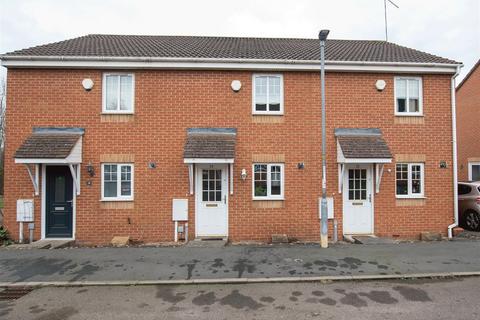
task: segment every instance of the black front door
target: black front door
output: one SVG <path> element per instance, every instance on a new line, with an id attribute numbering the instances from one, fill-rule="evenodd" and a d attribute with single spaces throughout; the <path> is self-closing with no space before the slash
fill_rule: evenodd
<path id="1" fill-rule="evenodd" d="M 46 166 L 46 238 L 72 238 L 73 204 L 73 182 L 70 170 L 68 166 Z"/>

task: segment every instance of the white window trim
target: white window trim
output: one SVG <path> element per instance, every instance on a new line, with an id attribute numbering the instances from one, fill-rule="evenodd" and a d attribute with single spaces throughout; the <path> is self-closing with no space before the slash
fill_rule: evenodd
<path id="1" fill-rule="evenodd" d="M 134 201 L 134 163 L 102 163 L 101 166 L 101 201 Z M 105 165 L 117 165 L 117 197 L 104 197 L 104 169 Z M 131 166 L 131 196 L 121 196 L 121 166 Z"/>
<path id="2" fill-rule="evenodd" d="M 404 164 L 408 165 L 408 179 L 407 186 L 408 194 L 406 195 L 398 195 L 397 192 L 397 178 L 396 165 L 395 168 L 395 192 L 396 198 L 402 199 L 409 198 L 425 198 L 425 176 L 424 163 L 415 163 L 399 162 L 395 164 L 397 165 L 400 164 Z M 418 165 L 420 166 L 421 174 L 421 193 L 415 194 L 412 193 L 412 179 L 411 175 L 412 171 L 412 166 L 415 166 L 413 165 Z"/>
<path id="3" fill-rule="evenodd" d="M 252 114 L 257 115 L 284 115 L 284 87 L 283 74 L 273 73 L 275 74 L 254 73 L 252 76 Z M 256 78 L 261 76 L 272 77 L 280 77 L 280 111 L 257 111 L 255 107 L 256 103 L 256 93 L 255 86 Z M 268 89 L 268 83 L 267 86 L 267 109 L 269 108 L 268 105 L 269 100 Z"/>
<path id="4" fill-rule="evenodd" d="M 284 200 L 284 163 L 254 163 L 252 166 L 252 200 Z M 267 196 L 255 196 L 255 165 L 267 165 Z M 280 166 L 281 170 L 281 195 L 271 195 L 271 166 Z"/>
<path id="5" fill-rule="evenodd" d="M 102 113 L 107 114 L 134 114 L 135 106 L 134 104 L 135 100 L 135 75 L 132 73 L 105 73 L 103 74 L 102 85 Z M 131 76 L 132 78 L 132 102 L 131 100 L 132 109 L 130 110 L 107 110 L 106 105 L 106 77 L 109 76 Z M 120 95 L 120 90 L 118 90 L 118 95 Z"/>
<path id="6" fill-rule="evenodd" d="M 475 164 L 476 165 L 480 166 L 480 162 L 476 161 L 472 161 L 474 162 L 468 162 L 468 180 L 471 181 L 473 180 L 473 172 L 472 168 Z"/>
<path id="7" fill-rule="evenodd" d="M 413 77 L 397 76 L 395 77 L 394 78 L 394 99 L 395 115 L 398 116 L 423 116 L 423 82 L 421 77 Z M 397 80 L 418 80 L 419 82 L 419 112 L 399 112 L 398 110 L 397 91 Z M 406 106 L 407 110 L 408 110 L 409 104 L 408 85 L 408 81 L 407 84 L 406 91 L 407 89 Z"/>

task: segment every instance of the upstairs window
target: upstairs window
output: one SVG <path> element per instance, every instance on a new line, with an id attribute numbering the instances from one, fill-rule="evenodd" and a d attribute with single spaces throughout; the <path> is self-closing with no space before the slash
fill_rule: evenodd
<path id="1" fill-rule="evenodd" d="M 396 168 L 396 194 L 397 198 L 407 198 L 424 197 L 424 163 L 397 163 Z"/>
<path id="2" fill-rule="evenodd" d="M 422 87 L 422 79 L 415 77 L 416 78 L 408 77 L 395 77 L 395 108 L 396 106 L 395 115 L 416 116 L 420 116 L 423 114 Z"/>
<path id="3" fill-rule="evenodd" d="M 103 104 L 102 113 L 134 113 L 134 78 L 133 74 L 104 74 L 103 83 Z"/>
<path id="4" fill-rule="evenodd" d="M 283 79 L 282 75 L 253 75 L 253 114 L 267 114 L 279 115 L 283 114 Z"/>
<path id="5" fill-rule="evenodd" d="M 284 192 L 284 181 L 283 164 L 254 164 L 253 167 L 253 199 L 260 200 L 282 200 Z"/>
<path id="6" fill-rule="evenodd" d="M 102 164 L 102 200 L 107 201 L 126 201 L 133 200 L 133 164 Z"/>

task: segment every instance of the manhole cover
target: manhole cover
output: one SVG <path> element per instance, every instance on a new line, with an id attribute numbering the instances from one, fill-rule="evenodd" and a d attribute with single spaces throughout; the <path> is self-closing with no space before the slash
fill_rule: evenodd
<path id="1" fill-rule="evenodd" d="M 20 287 L 16 288 L 7 288 L 2 291 L 0 291 L 0 301 L 11 300 L 16 300 L 26 295 L 32 291 L 33 291 L 33 288 L 29 287 Z"/>

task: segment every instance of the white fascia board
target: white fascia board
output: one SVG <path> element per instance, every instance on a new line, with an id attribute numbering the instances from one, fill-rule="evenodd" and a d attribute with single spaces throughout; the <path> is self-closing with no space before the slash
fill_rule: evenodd
<path id="1" fill-rule="evenodd" d="M 57 159 L 37 158 L 30 158 L 26 159 L 22 158 L 15 158 L 15 163 L 20 164 L 65 164 L 69 163 L 65 160 L 67 159 Z"/>
<path id="2" fill-rule="evenodd" d="M 320 61 L 302 60 L 236 59 L 210 59 L 206 58 L 198 59 L 193 58 L 119 57 L 75 57 L 53 56 L 49 57 L 33 56 L 3 56 L 1 63 L 4 67 L 31 68 L 76 68 L 99 69 L 199 69 L 222 70 L 236 70 L 307 71 L 320 71 Z M 383 72 L 406 73 L 443 73 L 454 74 L 460 64 L 428 63 L 382 62 L 350 61 L 326 61 L 326 70 L 344 72 Z"/>
<path id="3" fill-rule="evenodd" d="M 380 163 L 391 163 L 392 161 L 392 159 L 386 158 L 346 158 L 341 162 L 339 160 L 339 163 L 355 163 L 361 164 Z"/>
<path id="4" fill-rule="evenodd" d="M 194 163 L 209 164 L 228 163 L 234 163 L 234 159 L 226 159 L 208 158 L 185 158 L 184 161 L 184 163 L 190 164 Z"/>

